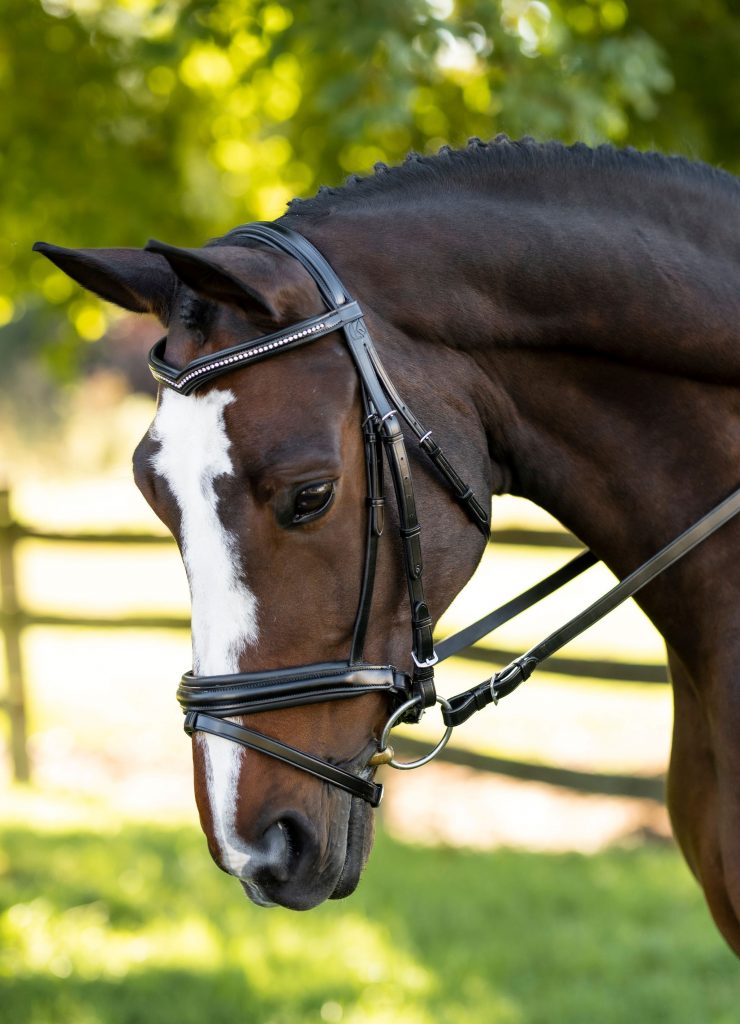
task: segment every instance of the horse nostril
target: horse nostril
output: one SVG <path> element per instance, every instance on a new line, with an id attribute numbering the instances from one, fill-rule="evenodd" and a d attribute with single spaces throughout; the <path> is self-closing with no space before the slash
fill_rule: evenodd
<path id="1" fill-rule="evenodd" d="M 263 835 L 262 845 L 264 858 L 261 867 L 261 884 L 268 886 L 270 882 L 286 883 L 297 874 L 306 861 L 311 859 L 311 854 L 316 852 L 316 842 L 308 824 L 297 815 L 285 814 L 266 829 Z"/>
<path id="2" fill-rule="evenodd" d="M 264 848 L 264 863 L 263 872 L 270 876 L 273 881 L 284 882 L 288 880 L 290 873 L 290 865 L 292 853 L 288 829 L 282 821 L 276 821 L 265 832 L 263 836 Z"/>

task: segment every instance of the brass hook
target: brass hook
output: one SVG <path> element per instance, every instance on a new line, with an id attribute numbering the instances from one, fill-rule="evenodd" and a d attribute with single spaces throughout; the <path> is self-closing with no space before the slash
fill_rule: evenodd
<path id="1" fill-rule="evenodd" d="M 370 757 L 368 764 L 369 766 L 374 767 L 390 763 L 394 757 L 394 750 L 392 746 L 387 746 Z"/>

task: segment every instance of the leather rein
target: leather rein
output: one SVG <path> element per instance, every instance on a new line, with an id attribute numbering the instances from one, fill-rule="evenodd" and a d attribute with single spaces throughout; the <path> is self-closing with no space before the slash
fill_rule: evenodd
<path id="1" fill-rule="evenodd" d="M 403 420 L 475 526 L 489 537 L 489 513 L 448 460 L 432 436 L 399 395 L 380 360 L 358 303 L 354 301 L 324 257 L 305 237 L 279 224 L 256 223 L 235 228 L 226 238 L 232 244 L 255 242 L 297 258 L 315 282 L 328 311 L 276 332 L 194 360 L 179 370 L 164 361 L 166 337 L 155 344 L 149 355 L 149 369 L 159 384 L 186 396 L 217 377 L 310 342 L 332 332 L 341 331 L 359 377 L 363 414 L 362 425 L 367 485 L 367 509 L 364 565 L 350 651 L 346 662 L 321 663 L 267 671 L 209 676 L 183 674 L 176 696 L 185 714 L 184 729 L 190 735 L 201 730 L 286 762 L 378 807 L 384 788 L 371 779 L 377 765 L 385 763 L 400 769 L 416 768 L 433 759 L 446 744 L 454 728 L 482 708 L 514 691 L 540 663 L 647 584 L 740 511 L 740 488 L 580 614 L 484 682 L 447 700 L 435 694 L 434 665 L 466 648 L 567 583 L 598 561 L 586 550 L 542 582 L 434 647 L 433 621 L 424 598 L 421 534 L 406 443 L 400 424 Z M 229 720 L 237 716 L 380 693 L 387 695 L 392 711 L 379 739 L 379 749 L 356 773 Z M 371 665 L 362 659 L 373 594 L 379 540 L 384 527 L 383 453 L 389 468 L 396 500 L 411 615 L 413 671 L 409 674 L 389 665 Z M 412 762 L 397 762 L 388 741 L 391 729 L 400 722 L 418 722 L 426 708 L 439 702 L 447 731 L 431 753 Z"/>

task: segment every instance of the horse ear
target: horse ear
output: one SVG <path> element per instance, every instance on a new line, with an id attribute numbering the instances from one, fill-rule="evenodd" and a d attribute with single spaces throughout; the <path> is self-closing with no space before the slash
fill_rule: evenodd
<path id="1" fill-rule="evenodd" d="M 195 249 L 178 248 L 156 240 L 149 240 L 146 250 L 164 257 L 180 280 L 197 293 L 218 302 L 234 306 L 259 319 L 265 319 L 274 324 L 293 319 L 301 319 L 321 312 L 323 307 L 316 285 L 296 260 L 277 252 L 234 246 L 213 246 Z"/>
<path id="2" fill-rule="evenodd" d="M 165 324 L 168 320 L 177 280 L 166 260 L 156 254 L 133 248 L 72 249 L 37 241 L 32 249 L 41 253 L 79 284 L 103 298 L 124 308 L 139 313 L 153 313 Z"/>

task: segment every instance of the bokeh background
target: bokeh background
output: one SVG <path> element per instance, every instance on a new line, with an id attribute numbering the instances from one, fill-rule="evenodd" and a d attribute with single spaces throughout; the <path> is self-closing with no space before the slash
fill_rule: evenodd
<path id="1" fill-rule="evenodd" d="M 548 1022 L 735 1022 L 740 995 L 737 964 L 713 929 L 698 889 L 673 846 L 660 797 L 670 741 L 671 709 L 660 640 L 636 607 L 624 608 L 569 648 L 566 657 L 504 704 L 457 733 L 450 762 L 388 778 L 378 843 L 360 888 L 350 900 L 305 914 L 257 911 L 210 861 L 194 815 L 189 754 L 173 692 L 178 673 L 189 663 L 187 590 L 179 558 L 132 485 L 129 455 L 153 415 L 154 397 L 143 360 L 158 328 L 98 302 L 29 250 L 35 239 L 80 246 L 141 245 L 151 236 L 192 245 L 249 219 L 277 217 L 290 199 L 406 156 L 497 134 L 657 148 L 740 170 L 740 4 L 735 0 L 301 0 L 288 4 L 236 0 L 4 0 L 0 13 L 0 571 L 0 741 L 0 1020 L 22 1024 L 133 1024 L 359 1022 L 538 1024 Z M 563 563 L 573 542 L 537 508 L 498 498 L 493 509 L 497 541 L 439 630 L 461 625 Z M 495 637 L 481 656 L 456 659 L 440 672 L 441 692 L 451 693 L 487 675 L 509 651 L 519 651 L 610 585 L 609 572 L 599 569 Z"/>

